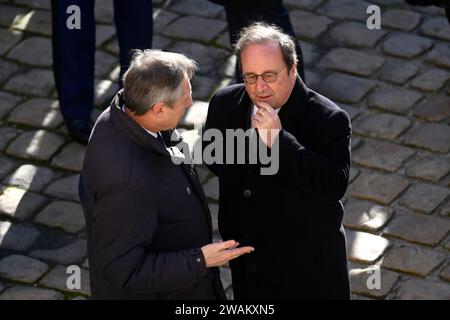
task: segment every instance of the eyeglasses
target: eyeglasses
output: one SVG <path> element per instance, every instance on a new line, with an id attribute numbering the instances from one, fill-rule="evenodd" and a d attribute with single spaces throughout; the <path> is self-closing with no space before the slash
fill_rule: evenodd
<path id="1" fill-rule="evenodd" d="M 266 72 L 262 74 L 243 74 L 242 76 L 245 83 L 250 84 L 254 84 L 256 83 L 259 76 L 261 76 L 262 80 L 267 83 L 272 83 L 276 81 L 277 80 L 277 76 L 280 72 L 286 68 L 287 67 L 283 67 L 282 69 L 277 72 Z"/>

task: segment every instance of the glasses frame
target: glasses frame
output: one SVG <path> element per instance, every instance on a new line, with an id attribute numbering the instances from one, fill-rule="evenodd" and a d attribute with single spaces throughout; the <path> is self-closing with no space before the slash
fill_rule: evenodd
<path id="1" fill-rule="evenodd" d="M 261 74 L 247 73 L 249 74 L 242 74 L 243 81 L 247 84 L 256 84 L 258 77 L 261 77 L 262 80 L 267 83 L 273 83 L 277 81 L 278 74 L 282 71 L 288 67 L 286 66 L 277 72 L 268 71 Z M 272 74 L 276 76 L 275 77 L 274 81 L 268 81 L 264 79 L 264 76 L 268 74 Z M 250 82 L 245 78 L 249 76 L 253 76 L 255 77 L 255 81 L 254 82 Z"/>

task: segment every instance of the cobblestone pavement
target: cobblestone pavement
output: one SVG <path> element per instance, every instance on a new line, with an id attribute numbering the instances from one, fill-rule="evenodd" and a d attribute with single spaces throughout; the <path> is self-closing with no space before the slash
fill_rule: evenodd
<path id="1" fill-rule="evenodd" d="M 307 84 L 341 105 L 352 118 L 354 134 L 352 142 L 353 160 L 350 185 L 345 200 L 349 261 L 354 299 L 450 299 L 450 160 L 450 28 L 442 9 L 411 7 L 401 0 L 371 0 L 381 7 L 381 30 L 367 30 L 366 23 L 368 2 L 353 0 L 286 0 L 292 20 L 304 51 Z M 52 74 L 50 0 L 0 0 L 0 299 L 86 299 L 89 294 L 84 217 L 77 197 L 77 183 L 85 148 L 69 140 L 59 112 Z M 154 47 L 185 53 L 199 62 L 201 70 L 193 80 L 195 103 L 182 122 L 183 134 L 190 143 L 199 137 L 193 125 L 205 121 L 208 98 L 216 89 L 232 82 L 235 59 L 230 50 L 223 8 L 203 0 L 172 1 L 157 0 L 155 4 L 155 26 Z M 96 105 L 95 118 L 107 104 L 117 88 L 118 66 L 118 49 L 110 1 L 97 1 Z M 202 167 L 199 171 L 211 208 L 217 240 L 218 180 Z M 67 265 L 81 265 L 81 290 L 67 289 Z M 224 266 L 222 274 L 228 297 L 232 298 L 230 270 Z M 380 285 L 377 289 L 376 270 L 380 271 Z"/>

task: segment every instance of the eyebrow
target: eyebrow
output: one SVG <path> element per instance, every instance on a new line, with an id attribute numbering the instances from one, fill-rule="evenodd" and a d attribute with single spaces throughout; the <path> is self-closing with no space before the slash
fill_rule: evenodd
<path id="1" fill-rule="evenodd" d="M 274 69 L 270 69 L 272 70 L 267 70 L 262 73 L 262 74 L 267 73 L 274 73 L 278 72 Z M 253 72 L 246 72 L 248 73 L 244 73 L 242 74 L 249 75 L 254 75 L 257 73 Z"/>

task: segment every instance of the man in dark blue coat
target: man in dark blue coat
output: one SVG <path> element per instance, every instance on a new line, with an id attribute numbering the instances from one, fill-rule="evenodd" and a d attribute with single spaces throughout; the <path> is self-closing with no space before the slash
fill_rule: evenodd
<path id="1" fill-rule="evenodd" d="M 211 129 L 219 129 L 223 134 L 226 148 L 220 150 L 226 163 L 204 161 L 218 177 L 220 185 L 219 210 L 219 229 L 222 237 L 234 239 L 242 244 L 254 247 L 256 252 L 230 262 L 235 299 L 350 299 L 350 289 L 347 262 L 345 233 L 341 223 L 344 212 L 340 199 L 344 196 L 348 183 L 351 159 L 350 149 L 351 127 L 348 115 L 334 103 L 325 97 L 307 88 L 298 75 L 296 67 L 297 60 L 294 41 L 279 29 L 263 23 L 256 23 L 243 30 L 235 47 L 244 82 L 220 90 L 211 98 L 204 134 Z M 279 161 L 275 174 L 262 174 L 262 168 L 266 166 L 260 158 L 256 163 L 251 164 L 251 139 L 247 139 L 245 164 L 230 163 L 228 155 L 230 151 L 227 130 L 250 129 L 255 128 L 258 139 L 268 150 L 273 161 Z M 233 154 L 239 156 L 243 151 L 234 144 Z M 213 141 L 203 145 L 205 154 L 211 148 Z"/>
<path id="2" fill-rule="evenodd" d="M 117 94 L 110 107 L 105 110 L 96 122 L 86 153 L 80 179 L 80 197 L 86 217 L 89 265 L 92 299 L 224 299 L 224 294 L 217 267 L 240 255 L 252 251 L 251 247 L 238 247 L 234 240 L 211 244 L 212 232 L 210 213 L 195 169 L 174 159 L 183 155 L 175 146 L 181 142 L 174 128 L 192 102 L 190 81 L 196 66 L 195 62 L 180 54 L 151 50 L 137 51 L 124 77 L 124 89 Z"/>

